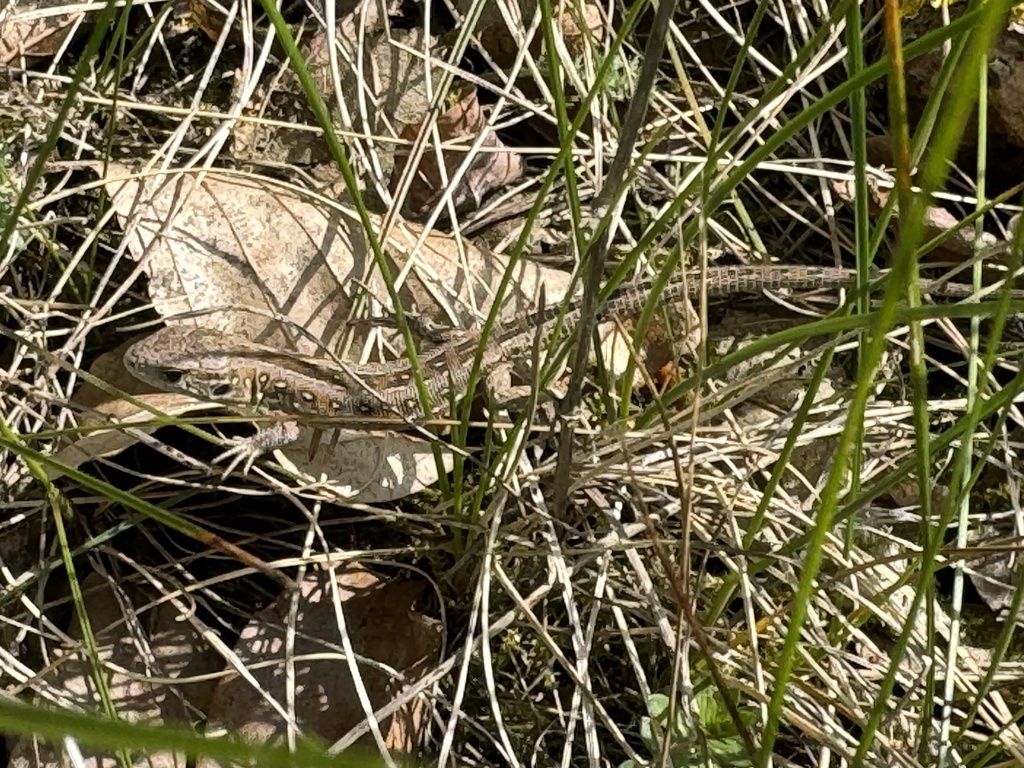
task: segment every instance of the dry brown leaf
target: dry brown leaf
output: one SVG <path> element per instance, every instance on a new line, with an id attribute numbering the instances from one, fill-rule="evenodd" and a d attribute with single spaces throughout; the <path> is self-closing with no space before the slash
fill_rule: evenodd
<path id="1" fill-rule="evenodd" d="M 975 251 L 975 232 L 973 226 L 965 226 L 949 211 L 937 205 L 927 207 L 925 215 L 926 220 L 925 243 L 951 230 L 957 230 L 943 244 L 928 254 L 928 261 L 952 261 L 957 263 L 972 257 Z M 881 186 L 874 177 L 868 177 L 870 197 L 869 208 L 872 216 L 878 216 L 887 204 L 893 188 Z M 855 184 L 852 178 L 832 181 L 832 187 L 839 198 L 851 203 L 855 198 Z M 981 247 L 993 246 L 999 239 L 987 232 L 981 235 Z M 877 144 L 874 153 L 877 157 L 884 158 L 885 154 Z M 890 222 L 895 225 L 897 218 L 893 217 Z"/>
<path id="2" fill-rule="evenodd" d="M 136 444 L 140 438 L 124 428 L 142 423 L 148 425 L 135 427 L 138 431 L 150 434 L 160 427 L 152 424 L 155 418 L 153 413 L 122 400 L 111 399 L 95 408 L 97 414 L 107 414 L 116 419 L 116 425 L 106 429 L 97 429 L 78 435 L 74 441 L 59 450 L 53 458 L 64 466 L 75 468 L 92 461 L 117 455 Z M 138 396 L 139 400 L 161 413 L 171 416 L 182 416 L 196 411 L 215 410 L 217 406 L 178 394 L 155 393 Z M 47 475 L 52 479 L 61 475 L 58 469 L 48 468 Z"/>
<path id="3" fill-rule="evenodd" d="M 198 184 L 191 175 L 173 175 L 144 182 L 113 180 L 107 185 L 118 211 L 128 224 L 129 251 L 145 261 L 154 308 L 170 323 L 179 322 L 220 329 L 279 346 L 316 354 L 322 347 L 294 330 L 299 327 L 336 349 L 347 332 L 357 345 L 367 339 L 369 324 L 350 325 L 347 320 L 355 310 L 349 294 L 364 285 L 382 303 L 389 301 L 382 279 L 373 270 L 369 246 L 357 215 L 347 209 L 323 207 L 273 183 L 239 177 L 224 178 L 211 174 Z M 463 257 L 452 237 L 431 231 L 417 247 L 422 228 L 401 224 L 384 243 L 394 275 L 406 268 L 401 294 L 405 307 L 440 323 L 452 323 L 437 298 L 453 309 L 457 322 L 467 326 L 490 307 L 493 293 L 507 266 L 504 259 L 466 244 Z M 320 435 L 310 430 L 278 457 L 307 479 L 327 475 L 339 496 L 368 502 L 394 499 L 436 483 L 438 469 L 428 445 L 413 437 L 387 436 L 387 447 L 402 453 L 385 459 L 379 451 L 380 436 L 364 432 L 345 438 L 344 448 L 338 451 L 333 432 L 323 438 L 310 460 L 310 442 Z M 502 315 L 526 312 L 542 282 L 550 300 L 562 300 L 568 285 L 567 274 L 524 262 L 517 267 L 518 280 Z M 291 323 L 267 319 L 275 312 L 288 317 Z M 200 313 L 187 320 L 173 317 L 185 313 Z M 445 454 L 445 468 L 451 468 L 452 457 Z"/>
<path id="4" fill-rule="evenodd" d="M 384 581 L 357 565 L 338 567 L 335 577 L 349 637 L 356 654 L 397 671 L 405 680 L 395 678 L 364 661 L 358 663 L 359 673 L 374 711 L 397 699 L 405 687 L 419 678 L 440 652 L 442 637 L 441 623 L 414 610 L 413 606 L 426 586 L 420 581 Z M 315 570 L 301 585 L 301 597 L 295 629 L 295 715 L 301 733 L 334 743 L 365 719 L 345 658 L 340 655 L 341 641 L 328 570 Z M 260 686 L 259 692 L 237 673 L 219 683 L 209 711 L 211 728 L 224 728 L 249 742 L 283 744 L 287 731 L 286 723 L 266 699 L 271 696 L 287 712 L 287 670 L 283 657 L 292 596 L 283 594 L 273 605 L 258 613 L 243 631 L 234 650 Z M 407 752 L 421 739 L 422 717 L 415 697 L 380 727 L 391 750 Z M 198 765 L 209 768 L 216 764 L 202 758 Z M 372 741 L 359 741 L 372 747 Z"/>
<path id="5" fill-rule="evenodd" d="M 338 430 L 325 433 L 312 427 L 301 426 L 296 442 L 275 451 L 274 455 L 285 470 L 296 475 L 305 483 L 323 482 L 327 490 L 347 501 L 372 504 L 393 501 L 421 491 L 438 481 L 438 467 L 429 443 L 412 435 L 388 431 L 354 431 Z M 57 452 L 53 460 L 72 468 L 103 458 L 117 455 L 137 443 L 140 438 L 123 428 L 136 423 L 148 424 L 135 429 L 150 434 L 160 427 L 153 425 L 154 413 L 116 398 L 100 405 L 96 410 L 117 417 L 119 427 L 88 432 Z M 142 403 L 168 416 L 183 416 L 196 412 L 221 410 L 220 406 L 178 394 L 156 393 L 137 396 Z M 441 446 L 444 471 L 451 471 L 454 464 L 452 452 Z M 47 469 L 50 479 L 61 475 L 57 469 Z M 314 440 L 318 442 L 312 459 L 309 454 Z"/>
<path id="6" fill-rule="evenodd" d="M 635 340 L 635 330 L 632 323 L 606 323 L 600 329 L 600 354 L 606 370 L 616 378 L 622 377 L 633 360 L 633 350 L 637 350 L 649 376 L 659 386 L 666 384 L 666 378 L 673 370 L 672 365 L 682 357 L 690 360 L 700 345 L 701 327 L 697 313 L 688 302 L 681 310 L 673 311 L 671 326 L 666 326 L 660 317 L 654 319 L 647 329 L 638 346 Z M 634 371 L 632 386 L 636 388 L 646 385 L 647 381 L 638 365 Z"/>
<path id="7" fill-rule="evenodd" d="M 353 309 L 352 298 L 364 286 L 384 305 L 390 304 L 387 292 L 373 265 L 371 251 L 357 214 L 341 205 L 330 207 L 269 181 L 210 173 L 199 183 L 189 174 L 150 177 L 141 185 L 116 168 L 107 187 L 127 228 L 131 255 L 145 260 L 154 308 L 167 320 L 180 313 L 219 310 L 186 321 L 191 324 L 233 332 L 263 342 L 315 353 L 320 347 L 294 334 L 293 326 L 301 327 L 330 347 L 348 330 L 357 341 L 365 337 L 364 323 L 352 330 L 346 322 Z M 406 309 L 441 322 L 452 322 L 437 300 L 451 307 L 459 324 L 468 325 L 487 309 L 507 266 L 506 259 L 465 244 L 461 255 L 456 240 L 442 233 L 428 231 L 421 246 L 416 244 L 424 230 L 412 224 L 399 224 L 383 244 L 395 275 L 403 268 L 410 273 L 399 288 Z M 561 301 L 569 285 L 568 274 L 522 261 L 501 316 L 512 317 L 533 307 L 539 287 L 543 283 L 548 301 Z M 291 325 L 266 319 L 272 312 L 288 316 Z M 380 218 L 372 215 L 373 226 L 379 230 Z"/>
<path id="8" fill-rule="evenodd" d="M 993 147 L 1005 146 L 1024 148 L 1024 52 L 1024 36 L 1017 25 L 1009 25 L 995 40 L 987 56 L 989 75 L 987 86 L 987 100 L 986 141 L 991 152 Z M 942 51 L 931 51 L 907 62 L 908 101 L 913 108 L 927 102 L 942 82 L 945 57 Z M 908 41 L 933 31 L 948 22 L 942 12 L 928 9 L 908 29 Z M 977 142 L 977 119 L 967 120 L 964 143 L 969 146 Z M 966 5 L 961 5 L 952 12 L 953 19 L 965 13 Z M 1021 180 L 1016 172 L 1016 181 Z"/>
<path id="9" fill-rule="evenodd" d="M 589 46 L 603 44 L 607 28 L 600 8 L 597 4 L 584 2 L 579 4 L 567 4 L 561 7 L 558 18 L 560 30 L 567 49 L 573 56 L 582 56 Z"/>
<path id="10" fill-rule="evenodd" d="M 1012 544 L 1004 544 L 1005 548 L 1001 552 L 998 547 L 992 547 L 992 553 L 987 556 L 972 557 L 967 574 L 982 601 L 1001 620 L 1007 620 L 1017 589 L 1019 562 Z M 1005 530 L 1000 530 L 995 526 L 985 525 L 980 530 L 972 529 L 970 546 L 987 546 L 993 541 L 1007 541 Z M 1013 618 L 1019 622 L 1022 615 L 1018 612 Z"/>
<path id="11" fill-rule="evenodd" d="M 203 0 L 188 0 L 189 24 L 204 32 L 211 41 L 217 42 L 220 37 L 225 19 L 223 6 Z"/>
<path id="12" fill-rule="evenodd" d="M 344 104 L 336 104 L 337 93 L 328 49 L 333 38 L 320 28 L 303 42 L 302 53 L 319 92 L 328 99 L 336 125 L 347 125 L 369 136 L 395 137 L 396 126 L 422 120 L 429 106 L 424 58 L 411 50 L 440 56 L 444 52 L 432 50 L 435 40 L 418 27 L 410 30 L 392 29 L 384 35 L 384 23 L 394 5 L 383 0 L 364 0 L 356 10 L 343 15 L 339 7 L 337 28 L 332 41 L 342 49 L 338 57 L 338 84 Z M 232 152 L 238 158 L 326 166 L 316 174 L 328 180 L 339 175 L 321 134 L 261 121 L 268 118 L 281 122 L 315 125 L 315 119 L 299 81 L 290 70 L 282 77 L 272 79 L 266 87 L 259 86 L 242 114 L 262 119 L 258 122 L 240 122 L 233 133 Z M 388 178 L 393 167 L 393 142 L 383 141 L 372 147 L 382 178 Z M 436 87 L 443 71 L 437 66 L 430 69 Z M 373 179 L 360 178 L 363 188 L 371 188 Z"/>
<path id="13" fill-rule="evenodd" d="M 128 372 L 123 363 L 123 353 L 142 336 L 139 336 L 124 342 L 115 348 L 98 356 L 90 366 L 89 373 L 112 387 L 132 395 L 140 395 L 156 392 L 153 388 L 137 379 Z M 84 382 L 81 386 L 77 387 L 74 394 L 73 402 L 84 409 L 102 408 L 103 415 L 116 416 L 122 415 L 106 404 L 111 403 L 111 395 L 88 382 Z M 85 423 L 96 422 L 86 415 Z"/>
<path id="14" fill-rule="evenodd" d="M 30 58 L 43 58 L 55 56 L 84 14 L 80 11 L 69 12 L 61 9 L 66 4 L 61 0 L 40 0 L 33 4 L 22 2 L 18 4 L 16 11 L 0 21 L 0 64 L 14 64 L 22 56 Z"/>
<path id="15" fill-rule="evenodd" d="M 382 304 L 389 302 L 383 282 L 373 269 L 369 246 L 357 215 L 343 207 L 326 208 L 272 182 L 210 173 L 199 183 L 191 174 L 149 178 L 144 182 L 111 180 L 107 186 L 126 225 L 130 254 L 145 261 L 153 305 L 166 321 L 216 328 L 263 342 L 314 354 L 322 347 L 294 330 L 300 327 L 332 349 L 342 345 L 344 333 L 361 345 L 371 332 L 367 323 L 352 326 L 346 321 L 355 311 L 350 295 L 365 286 Z M 405 308 L 441 323 L 452 323 L 437 298 L 453 309 L 457 322 L 465 326 L 489 309 L 493 293 L 507 266 L 503 258 L 465 244 L 464 257 L 450 236 L 431 231 L 417 247 L 423 228 L 405 224 L 395 228 L 384 244 L 394 274 L 407 270 L 400 291 Z M 277 457 L 306 480 L 328 476 L 333 490 L 344 498 L 368 502 L 392 500 L 435 483 L 438 470 L 428 444 L 414 437 L 387 435 L 386 447 L 398 454 L 382 456 L 380 435 L 365 432 L 346 436 L 339 450 L 334 432 L 322 436 L 310 429 Z M 568 275 L 523 261 L 517 268 L 518 279 L 502 316 L 528 311 L 542 282 L 549 300 L 560 301 L 568 288 Z M 292 323 L 267 320 L 275 312 L 288 317 Z M 310 442 L 319 438 L 320 443 L 311 460 Z M 187 320 L 173 317 L 185 313 L 200 313 Z M 445 453 L 445 470 L 451 467 L 452 457 Z M 111 173 L 127 175 L 122 168 Z"/>
<path id="16" fill-rule="evenodd" d="M 96 635 L 101 659 L 109 666 L 108 685 L 119 717 L 126 722 L 151 724 L 168 723 L 189 724 L 194 710 L 205 711 L 212 694 L 213 682 L 206 681 L 179 686 L 148 682 L 147 678 L 189 678 L 214 672 L 222 663 L 218 656 L 209 651 L 189 622 L 179 621 L 176 609 L 169 602 L 150 609 L 156 613 L 133 615 L 129 623 L 125 623 L 125 610 L 134 612 L 149 600 L 130 589 L 121 596 L 132 604 L 126 606 L 103 577 L 92 574 L 83 581 L 84 600 L 89 620 Z M 70 652 L 57 639 L 49 649 L 49 657 L 55 660 L 44 675 L 45 685 L 87 710 L 95 710 L 96 693 L 89 662 L 77 652 Z M 63 765 L 50 745 L 37 739 L 23 738 L 16 743 L 11 751 L 10 766 L 18 768 Z M 187 759 L 184 754 L 159 753 L 148 758 L 149 766 L 184 768 Z M 117 762 L 111 755 L 85 751 L 86 765 L 115 768 Z M 81 641 L 78 624 L 73 621 L 70 633 L 73 639 Z M 147 627 L 147 634 L 143 637 L 141 627 Z"/>
<path id="17" fill-rule="evenodd" d="M 523 174 L 522 160 L 517 153 L 500 151 L 504 146 L 497 134 L 486 125 L 487 119 L 479 103 L 475 86 L 465 85 L 458 90 L 453 90 L 453 98 L 458 99 L 437 121 L 437 138 L 443 143 L 461 140 L 469 145 L 484 131 L 485 137 L 482 147 L 452 193 L 452 199 L 456 209 L 460 211 L 477 210 L 486 195 L 511 183 Z M 403 215 L 412 218 L 423 218 L 430 214 L 444 190 L 466 158 L 467 150 L 448 147 L 440 150 L 444 171 L 442 175 L 436 147 L 428 146 L 416 168 L 415 175 L 402 208 Z M 410 154 L 406 151 L 397 153 L 395 170 L 391 177 L 390 190 L 394 195 L 409 163 Z M 404 127 L 401 137 L 411 142 L 415 141 L 422 127 L 417 124 Z"/>
<path id="18" fill-rule="evenodd" d="M 537 9 L 537 0 L 520 0 L 516 3 L 506 4 L 505 9 L 512 17 L 516 25 L 514 31 L 510 30 L 500 7 L 495 3 L 486 3 L 477 27 L 481 44 L 499 66 L 508 67 L 513 63 L 519 52 L 528 27 Z M 607 29 L 599 6 L 593 2 L 559 4 L 556 31 L 571 56 L 581 56 L 590 48 L 603 42 Z M 543 49 L 543 35 L 535 34 L 530 45 L 530 52 L 536 58 L 541 58 Z M 474 0 L 458 0 L 457 6 L 460 13 L 468 13 Z"/>
<path id="19" fill-rule="evenodd" d="M 345 500 L 371 504 L 392 501 L 420 492 L 436 483 L 439 478 L 438 468 L 430 442 L 415 435 L 388 430 L 332 430 L 324 432 L 304 427 L 297 441 L 275 452 L 275 456 L 286 470 L 299 475 L 304 482 L 323 482 L 328 489 Z M 450 472 L 454 465 L 454 454 L 442 443 L 439 447 L 445 472 Z M 312 441 L 319 441 L 311 452 Z"/>

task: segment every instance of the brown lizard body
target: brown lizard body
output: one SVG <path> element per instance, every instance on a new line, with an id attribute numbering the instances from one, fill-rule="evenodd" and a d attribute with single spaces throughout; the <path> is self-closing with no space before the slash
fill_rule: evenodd
<path id="1" fill-rule="evenodd" d="M 208 329 L 168 326 L 133 345 L 124 355 L 125 365 L 134 376 L 164 391 L 179 392 L 253 413 L 335 418 L 351 423 L 397 416 L 406 420 L 423 420 L 425 413 L 408 359 L 376 364 L 346 364 L 280 349 Z M 704 274 L 693 270 L 666 285 L 658 301 L 672 303 L 699 296 L 703 288 L 712 297 L 786 289 L 808 291 L 853 286 L 855 271 L 839 268 L 777 265 L 710 267 Z M 452 338 L 418 356 L 432 416 L 447 416 L 452 394 L 464 394 L 481 339 L 479 331 L 453 332 Z M 525 316 L 492 332 L 482 355 L 482 372 L 530 355 L 538 333 L 550 333 L 561 316 L 563 332 L 570 333 L 580 321 L 580 299 L 573 298 L 568 307 L 554 306 Z M 647 282 L 622 284 L 597 311 L 598 319 L 638 314 L 649 300 L 651 284 Z M 937 281 L 921 281 L 922 293 L 967 299 L 975 293 L 971 286 Z M 294 439 L 297 429 L 293 426 L 277 430 L 272 438 L 247 442 L 246 453 L 260 453 Z"/>

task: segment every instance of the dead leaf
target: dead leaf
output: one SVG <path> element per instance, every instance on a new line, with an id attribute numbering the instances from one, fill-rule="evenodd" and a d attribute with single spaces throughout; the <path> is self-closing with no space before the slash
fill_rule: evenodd
<path id="1" fill-rule="evenodd" d="M 274 453 L 285 470 L 295 473 L 306 483 L 325 482 L 325 487 L 345 501 L 373 504 L 396 500 L 422 491 L 436 483 L 439 478 L 438 468 L 430 442 L 416 435 L 389 430 L 334 430 L 323 432 L 309 428 L 303 428 L 297 441 Z M 438 448 L 441 453 L 444 470 L 449 473 L 454 466 L 454 453 L 442 443 Z M 310 446 L 313 440 L 319 441 L 312 452 Z"/>
<path id="2" fill-rule="evenodd" d="M 926 227 L 924 241 L 929 241 L 951 230 L 957 230 L 943 244 L 929 253 L 926 260 L 932 261 L 959 263 L 972 257 L 975 251 L 975 232 L 973 226 L 964 226 L 951 212 L 937 205 L 931 205 L 925 211 Z M 873 216 L 878 216 L 887 204 L 893 187 L 881 185 L 876 177 L 868 176 L 869 195 L 869 210 Z M 832 187 L 839 198 L 851 203 L 856 197 L 854 180 L 851 179 L 833 180 Z M 998 238 L 987 232 L 981 235 L 981 247 L 991 246 L 998 242 Z M 884 161 L 885 157 L 882 151 L 876 147 L 875 154 Z M 898 222 L 898 218 L 894 216 L 891 220 L 892 227 Z"/>
<path id="3" fill-rule="evenodd" d="M 211 41 L 216 43 L 220 37 L 225 19 L 224 8 L 218 4 L 202 0 L 188 0 L 188 9 L 189 13 L 188 24 L 204 32 Z"/>
<path id="4" fill-rule="evenodd" d="M 559 6 L 558 25 L 567 49 L 573 56 L 582 56 L 590 46 L 599 45 L 604 42 L 606 27 L 600 6 L 593 3 L 583 2 L 578 4 L 567 4 Z"/>
<path id="5" fill-rule="evenodd" d="M 99 646 L 99 654 L 109 671 L 108 684 L 119 717 L 126 722 L 147 724 L 174 723 L 185 726 L 192 721 L 193 711 L 205 711 L 212 695 L 213 683 L 209 681 L 178 686 L 160 682 L 149 682 L 150 678 L 189 678 L 214 672 L 223 662 L 210 651 L 188 621 L 179 621 L 178 611 L 169 602 L 151 608 L 149 613 L 134 615 L 138 607 L 150 604 L 146 596 L 128 587 L 118 595 L 104 578 L 92 573 L 83 583 L 84 603 Z M 47 655 L 52 661 L 48 669 L 35 684 L 60 693 L 76 705 L 91 711 L 96 709 L 96 692 L 89 662 L 78 652 L 69 650 L 58 640 L 41 637 L 37 639 L 50 645 Z M 51 745 L 38 739 L 18 739 L 11 752 L 10 765 L 17 768 L 67 765 L 57 755 Z M 148 757 L 147 765 L 184 768 L 187 762 L 184 754 L 159 753 Z M 114 767 L 118 764 L 111 754 L 85 751 L 86 766 Z M 72 622 L 71 638 L 81 640 L 77 622 Z M 126 610 L 132 614 L 126 622 Z"/>
<path id="6" fill-rule="evenodd" d="M 60 449 L 53 458 L 62 465 L 74 468 L 93 461 L 117 455 L 139 442 L 139 437 L 131 431 L 126 431 L 125 427 L 132 427 L 139 432 L 151 434 L 160 427 L 153 425 L 155 417 L 152 412 L 135 406 L 125 400 L 109 399 L 94 409 L 96 423 L 108 423 L 100 421 L 100 415 L 107 414 L 113 418 L 110 428 L 99 428 L 76 436 L 73 441 Z M 181 395 L 168 393 L 155 393 L 138 396 L 139 400 L 161 413 L 170 416 L 182 416 L 197 411 L 217 410 L 218 406 Z M 53 479 L 60 476 L 61 472 L 54 468 L 47 468 L 47 476 Z M 82 424 L 88 424 L 89 419 L 83 419 Z M 133 426 L 136 424 L 145 424 L 148 426 Z"/>
<path id="7" fill-rule="evenodd" d="M 40 0 L 33 4 L 25 2 L 19 3 L 15 11 L 0 20 L 0 64 L 15 64 L 22 56 L 30 58 L 45 58 L 55 56 L 84 17 L 84 13 L 80 11 L 69 11 L 63 0 Z"/>
<path id="8" fill-rule="evenodd" d="M 95 359 L 89 369 L 89 373 L 112 387 L 132 395 L 140 395 L 156 392 L 153 388 L 137 379 L 128 372 L 123 363 L 123 353 L 142 336 L 141 335 L 124 342 L 112 350 L 104 353 Z M 122 415 L 106 405 L 112 400 L 108 393 L 88 382 L 83 382 L 74 392 L 73 403 L 86 409 L 104 408 L 103 415 L 116 416 Z M 96 422 L 87 417 L 83 419 L 85 423 Z M 123 403 L 118 400 L 114 402 Z"/>
<path id="9" fill-rule="evenodd" d="M 600 351 L 606 370 L 617 378 L 623 376 L 633 360 L 633 351 L 637 350 L 648 375 L 659 386 L 666 384 L 666 376 L 672 375 L 674 363 L 682 357 L 691 359 L 700 345 L 701 327 L 698 314 L 690 304 L 686 303 L 681 310 L 673 310 L 668 318 L 670 322 L 667 326 L 662 316 L 656 316 L 648 326 L 639 345 L 635 342 L 635 328 L 631 322 L 607 324 L 607 331 L 602 327 Z M 639 388 L 647 382 L 638 365 L 634 372 L 632 387 Z"/>
<path id="10" fill-rule="evenodd" d="M 422 120 L 429 107 L 425 54 L 442 58 L 444 52 L 422 28 L 385 30 L 384 23 L 394 5 L 383 0 L 365 0 L 353 11 L 343 16 L 339 8 L 337 29 L 333 37 L 320 28 L 302 42 L 302 53 L 318 91 L 326 96 L 336 125 L 346 125 L 366 135 L 394 138 L 397 126 Z M 317 176 L 336 178 L 338 174 L 328 148 L 319 132 L 282 126 L 278 123 L 312 126 L 317 123 L 297 78 L 291 70 L 258 88 L 242 114 L 260 119 L 238 123 L 233 134 L 232 152 L 237 158 L 326 166 Z M 359 178 L 362 187 L 370 194 L 376 178 L 388 178 L 394 165 L 392 142 L 386 141 L 372 145 L 376 165 L 373 178 Z M 331 41 L 342 49 L 337 58 L 337 87 L 329 53 Z M 443 71 L 435 66 L 430 71 L 436 89 Z M 336 103 L 339 90 L 343 104 Z"/>
<path id="11" fill-rule="evenodd" d="M 339 566 L 334 573 L 348 635 L 357 658 L 359 675 L 374 711 L 399 698 L 426 670 L 441 650 L 442 628 L 439 622 L 416 611 L 413 606 L 426 586 L 420 581 L 384 581 L 357 565 Z M 301 599 L 296 619 L 294 656 L 295 719 L 303 735 L 317 737 L 333 744 L 366 719 L 341 649 L 342 643 L 328 569 L 314 570 L 301 585 Z M 259 691 L 237 673 L 218 684 L 209 712 L 210 728 L 224 728 L 249 742 L 279 744 L 285 742 L 288 725 L 267 699 L 273 699 L 287 712 L 287 687 L 289 672 L 283 657 L 292 596 L 283 594 L 273 605 L 258 613 L 243 631 L 234 650 L 259 685 Z M 423 725 L 420 697 L 413 697 L 392 717 L 380 724 L 390 749 L 408 754 L 421 738 Z M 199 761 L 201 768 L 210 768 L 215 764 L 204 758 Z M 372 747 L 373 742 L 366 737 L 358 743 Z M 383 671 L 389 668 L 397 672 L 398 677 Z"/>
<path id="12" fill-rule="evenodd" d="M 486 125 L 487 119 L 478 101 L 476 86 L 465 85 L 451 93 L 454 104 L 436 121 L 437 137 L 442 143 L 460 140 L 469 145 L 484 131 L 485 138 L 480 150 L 451 194 L 456 211 L 476 210 L 488 194 L 509 184 L 523 175 L 522 161 L 518 153 L 499 151 L 505 146 L 495 132 Z M 428 145 L 416 168 L 414 178 L 403 205 L 403 215 L 414 219 L 423 218 L 430 214 L 444 191 L 467 156 L 467 149 L 439 148 Z M 410 153 L 401 151 L 397 155 L 395 168 L 389 187 L 392 194 L 396 192 L 409 164 Z M 419 124 L 405 126 L 400 137 L 413 143 L 423 127 Z M 443 161 L 444 174 L 438 159 L 438 151 Z"/>
<path id="13" fill-rule="evenodd" d="M 537 0 L 520 0 L 516 3 L 510 3 L 501 8 L 496 4 L 486 4 L 477 26 L 480 44 L 500 67 L 510 67 L 522 47 L 526 32 L 537 9 Z M 571 56 L 582 57 L 590 47 L 603 43 L 607 30 L 600 7 L 593 2 L 558 4 L 556 33 Z M 543 34 L 536 34 L 530 44 L 530 52 L 536 58 L 543 58 Z M 468 13 L 473 0 L 458 0 L 457 6 L 460 13 Z M 514 28 L 509 27 L 503 10 L 513 19 Z"/>
<path id="14" fill-rule="evenodd" d="M 107 184 L 117 210 L 126 223 L 130 254 L 145 262 L 153 306 L 168 321 L 211 327 L 307 354 L 346 347 L 349 340 L 357 349 L 381 329 L 347 322 L 358 311 L 355 301 L 365 286 L 377 302 L 389 303 L 383 281 L 373 267 L 369 246 L 357 214 L 341 206 L 327 207 L 267 181 L 210 174 L 200 182 L 190 175 L 172 175 L 139 181 L 112 178 Z M 462 253 L 453 237 L 401 223 L 384 242 L 392 273 L 406 275 L 399 289 L 405 308 L 445 325 L 453 322 L 445 307 L 450 307 L 458 325 L 468 326 L 490 307 L 494 291 L 508 265 L 503 258 L 465 244 Z M 343 498 L 371 502 L 395 499 L 436 483 L 438 469 L 429 445 L 414 436 L 399 436 L 362 432 L 342 438 L 309 430 L 277 456 L 283 465 L 306 479 L 331 478 L 330 488 Z M 550 300 L 561 301 L 568 287 L 568 274 L 521 261 L 509 302 L 503 305 L 505 318 L 530 309 L 542 283 Z M 98 436 L 99 446 L 86 445 L 74 461 L 123 445 L 102 442 L 128 439 Z M 452 467 L 452 457 L 444 451 L 444 469 Z M 310 440 L 321 440 L 311 459 Z M 272 315 L 286 316 L 290 322 L 268 319 Z M 131 418 L 150 419 L 150 414 L 135 413 Z M 397 453 L 383 456 L 381 446 Z M 186 319 L 175 316 L 186 313 L 197 315 Z M 381 219 L 373 217 L 378 232 Z"/>
<path id="15" fill-rule="evenodd" d="M 303 328 L 328 347 L 337 348 L 344 334 L 359 342 L 367 338 L 366 323 L 351 327 L 348 322 L 364 286 L 380 304 L 390 305 L 386 288 L 374 266 L 369 244 L 357 213 L 341 205 L 330 206 L 270 181 L 210 173 L 199 183 L 189 174 L 150 177 L 140 184 L 123 169 L 113 169 L 107 188 L 126 227 L 130 253 L 145 263 L 153 307 L 168 321 L 183 313 L 204 313 L 186 321 L 312 354 L 322 347 L 296 334 L 294 328 Z M 467 327 L 487 311 L 508 264 L 502 257 L 459 242 L 448 235 L 401 222 L 382 244 L 390 258 L 392 274 L 405 274 L 399 289 L 405 308 L 441 323 L 455 322 Z M 561 301 L 570 283 L 567 273 L 522 261 L 501 315 L 508 319 L 531 308 L 542 283 L 549 301 Z M 272 313 L 286 316 L 290 322 L 267 319 Z M 371 215 L 372 224 L 379 234 L 381 218 Z"/>

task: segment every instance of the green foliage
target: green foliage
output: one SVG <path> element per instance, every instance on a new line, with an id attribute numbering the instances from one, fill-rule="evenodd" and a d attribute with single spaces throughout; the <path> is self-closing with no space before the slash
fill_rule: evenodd
<path id="1" fill-rule="evenodd" d="M 693 700 L 694 708 L 692 719 L 682 707 L 676 706 L 671 729 L 668 724 L 671 711 L 669 698 L 663 694 L 652 694 L 647 701 L 648 714 L 640 720 L 640 736 L 651 757 L 651 762 L 657 764 L 668 740 L 668 764 L 674 768 L 697 766 L 709 768 L 744 768 L 752 765 L 739 733 L 730 717 L 718 690 L 711 685 L 696 693 Z M 758 712 L 750 707 L 739 711 L 744 725 L 751 725 L 756 722 Z M 627 760 L 618 768 L 639 768 L 639 764 L 633 760 Z"/>

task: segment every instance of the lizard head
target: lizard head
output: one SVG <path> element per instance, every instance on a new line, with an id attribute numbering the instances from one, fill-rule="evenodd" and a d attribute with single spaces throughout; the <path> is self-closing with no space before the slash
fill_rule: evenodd
<path id="1" fill-rule="evenodd" d="M 246 340 L 209 329 L 169 326 L 137 342 L 124 353 L 124 363 L 129 372 L 138 379 L 162 391 L 185 394 L 208 401 L 244 405 L 250 400 L 238 361 L 245 348 L 252 344 Z"/>

